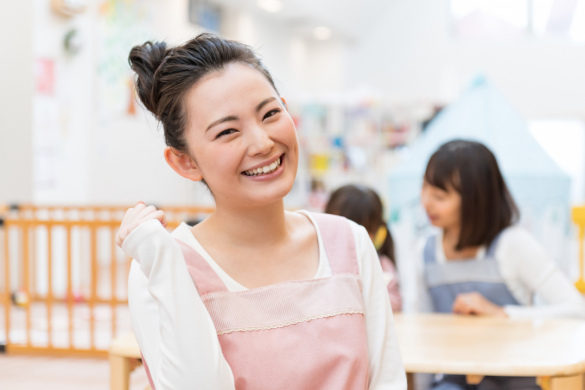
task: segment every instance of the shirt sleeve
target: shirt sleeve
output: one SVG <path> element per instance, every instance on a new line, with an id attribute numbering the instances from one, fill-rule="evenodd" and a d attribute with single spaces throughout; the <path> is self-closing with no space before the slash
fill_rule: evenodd
<path id="1" fill-rule="evenodd" d="M 224 389 L 228 390 L 235 389 L 232 372 L 222 353 L 213 323 L 190 277 L 179 245 L 157 220 L 151 220 L 140 225 L 127 237 L 123 244 L 123 250 L 134 259 L 129 280 L 129 302 L 133 327 L 140 348 L 148 365 L 156 390 L 173 389 L 177 390 L 198 388 L 208 390 Z"/>
<path id="2" fill-rule="evenodd" d="M 363 288 L 363 293 L 365 308 L 365 320 L 368 344 L 369 362 L 370 390 L 394 389 L 407 390 L 406 376 L 401 357 L 387 290 L 377 253 L 365 229 L 357 224 L 351 223 L 353 233 L 355 240 Z"/>
<path id="3" fill-rule="evenodd" d="M 546 253 L 539 243 L 530 233 L 519 227 L 512 227 L 509 232 L 501 237 L 501 241 L 496 252 L 496 256 L 502 269 L 502 273 L 506 279 L 516 281 L 531 294 L 535 294 L 544 301 L 544 305 L 537 306 L 519 305 L 508 305 L 504 308 L 509 317 L 519 318 L 554 317 L 564 317 L 585 318 L 585 300 L 566 276 Z"/>

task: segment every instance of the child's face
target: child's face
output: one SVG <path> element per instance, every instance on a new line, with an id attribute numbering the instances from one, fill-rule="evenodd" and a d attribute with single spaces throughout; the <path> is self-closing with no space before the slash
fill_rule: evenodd
<path id="1" fill-rule="evenodd" d="M 280 98 L 266 78 L 258 71 L 246 65 L 235 63 L 220 71 L 211 74 L 194 86 L 187 96 L 186 107 L 188 115 L 186 138 L 190 154 L 214 196 L 217 205 L 224 204 L 247 207 L 269 204 L 281 200 L 291 189 L 296 176 L 298 160 L 298 144 L 296 130 L 292 119 Z M 253 174 L 252 170 L 265 167 L 268 172 L 261 174 Z"/>
<path id="2" fill-rule="evenodd" d="M 447 192 L 438 187 L 431 185 L 425 180 L 422 187 L 421 196 L 422 202 L 430 221 L 433 225 L 444 229 L 460 225 L 461 195 L 453 188 L 449 186 Z"/>

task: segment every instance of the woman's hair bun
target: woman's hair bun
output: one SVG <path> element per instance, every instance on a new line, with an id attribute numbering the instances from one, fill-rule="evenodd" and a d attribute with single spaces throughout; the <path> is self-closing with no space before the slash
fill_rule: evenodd
<path id="1" fill-rule="evenodd" d="M 157 119 L 160 119 L 158 108 L 159 94 L 155 91 L 156 75 L 158 69 L 167 56 L 168 52 L 166 42 L 151 42 L 149 41 L 141 45 L 134 46 L 130 52 L 128 60 L 131 68 L 136 74 L 135 84 L 138 95 L 141 101 L 148 110 L 154 114 Z"/>
<path id="2" fill-rule="evenodd" d="M 220 71 L 230 64 L 239 63 L 250 66 L 263 74 L 274 89 L 278 93 L 270 74 L 263 65 L 259 58 L 249 46 L 236 41 L 227 40 L 212 34 L 204 33 L 198 35 L 181 46 L 170 47 L 164 42 L 149 42 L 133 47 L 130 52 L 128 60 L 131 68 L 136 74 L 135 85 L 138 96 L 144 107 L 154 114 L 155 118 L 161 122 L 164 128 L 165 142 L 177 150 L 186 151 L 187 147 L 184 134 L 187 124 L 187 106 L 185 102 L 185 97 L 190 89 L 204 77 L 213 72 Z"/>

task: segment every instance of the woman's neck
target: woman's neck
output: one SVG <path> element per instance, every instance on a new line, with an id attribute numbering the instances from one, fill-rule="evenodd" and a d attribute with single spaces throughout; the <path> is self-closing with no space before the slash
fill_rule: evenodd
<path id="1" fill-rule="evenodd" d="M 456 246 L 459 240 L 461 228 L 458 224 L 453 226 L 447 227 L 443 229 L 443 242 L 452 245 L 453 249 Z"/>
<path id="2" fill-rule="evenodd" d="M 444 253 L 447 260 L 456 260 L 474 258 L 476 258 L 479 247 L 467 247 L 460 249 L 456 249 L 460 236 L 461 228 L 458 224 L 457 226 L 452 226 L 448 228 L 443 228 L 443 237 L 442 241 Z"/>
<path id="3" fill-rule="evenodd" d="M 214 261 L 233 279 L 243 286 L 253 288 L 289 280 L 309 279 L 314 277 L 319 268 L 319 246 L 314 225 L 303 215 L 284 212 L 283 201 L 257 208 L 243 208 L 239 209 L 220 207 L 207 219 L 193 228 L 192 232 Z"/>
<path id="4" fill-rule="evenodd" d="M 284 204 L 282 200 L 275 203 L 254 208 L 248 207 L 229 207 L 221 206 L 217 207 L 215 212 L 205 221 L 206 228 L 211 230 L 221 237 L 229 237 L 230 244 L 241 247 L 252 246 L 260 247 L 281 242 L 287 238 L 288 234 L 286 227 Z"/>

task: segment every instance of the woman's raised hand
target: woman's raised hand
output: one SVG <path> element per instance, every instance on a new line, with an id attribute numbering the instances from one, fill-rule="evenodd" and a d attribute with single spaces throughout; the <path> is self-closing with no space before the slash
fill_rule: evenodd
<path id="1" fill-rule="evenodd" d="M 147 207 L 143 202 L 139 202 L 133 208 L 129 208 L 123 218 L 116 237 L 116 244 L 121 248 L 124 241 L 133 230 L 141 224 L 149 220 L 154 219 L 158 220 L 165 228 L 167 224 L 164 212 L 151 205 Z"/>
<path id="2" fill-rule="evenodd" d="M 469 293 L 464 293 L 457 295 L 452 310 L 454 314 L 473 315 L 485 315 L 492 316 L 507 317 L 505 310 L 500 306 L 493 303 L 487 299 L 481 294 L 477 292 L 471 292 Z"/>

